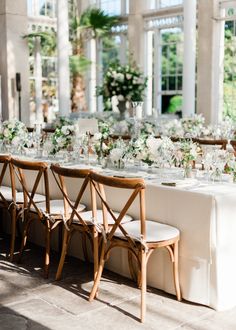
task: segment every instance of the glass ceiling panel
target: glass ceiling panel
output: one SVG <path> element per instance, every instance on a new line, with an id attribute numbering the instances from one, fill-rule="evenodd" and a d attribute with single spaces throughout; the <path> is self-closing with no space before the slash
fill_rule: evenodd
<path id="1" fill-rule="evenodd" d="M 183 4 L 183 0 L 148 0 L 147 7 L 147 9 L 152 10 L 168 7 L 174 6 L 181 5 Z"/>

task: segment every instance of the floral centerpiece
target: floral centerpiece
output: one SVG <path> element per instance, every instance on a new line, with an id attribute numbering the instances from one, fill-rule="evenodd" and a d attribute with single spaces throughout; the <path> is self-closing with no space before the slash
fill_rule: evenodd
<path id="1" fill-rule="evenodd" d="M 72 145 L 75 129 L 74 125 L 67 125 L 65 126 L 57 127 L 54 132 L 51 139 L 52 139 L 52 149 L 51 153 L 54 154 L 62 150 L 66 149 Z"/>
<path id="2" fill-rule="evenodd" d="M 150 165 L 152 165 L 151 164 L 148 158 L 148 150 L 146 142 L 147 140 L 147 135 L 145 134 L 140 134 L 139 136 L 130 140 L 127 150 L 127 158 L 133 160 L 142 161 Z"/>
<path id="3" fill-rule="evenodd" d="M 27 141 L 28 136 L 28 132 L 26 127 L 25 124 L 20 121 L 19 122 L 17 119 L 7 120 L 2 123 L 0 130 L 0 140 L 1 140 L 6 144 L 11 144 L 11 145 L 16 147 L 23 146 Z"/>
<path id="4" fill-rule="evenodd" d="M 233 182 L 236 182 L 236 158 L 233 154 L 229 160 L 228 160 L 227 164 L 228 172 L 232 174 L 233 176 Z"/>
<path id="5" fill-rule="evenodd" d="M 184 140 L 175 143 L 176 147 L 175 152 L 175 161 L 177 166 L 182 166 L 184 169 L 184 175 L 185 177 L 189 177 L 192 167 L 193 163 L 197 158 L 200 153 L 200 148 L 198 144 L 193 142 L 192 142 L 191 138 L 190 140 Z"/>
<path id="6" fill-rule="evenodd" d="M 167 136 L 176 137 L 183 137 L 184 135 L 184 131 L 180 120 L 174 119 L 172 120 L 170 120 L 162 125 L 161 124 L 160 130 L 160 134 Z"/>
<path id="7" fill-rule="evenodd" d="M 232 154 L 226 150 L 218 149 L 216 149 L 211 151 L 206 154 L 203 160 L 205 169 L 208 171 L 212 170 L 211 174 L 211 178 L 214 182 L 216 179 L 216 181 L 220 180 L 222 174 L 226 167 L 227 165 L 231 172 L 234 172 L 234 168 L 235 166 L 233 162 Z"/>
<path id="8" fill-rule="evenodd" d="M 94 134 L 93 138 L 94 148 L 97 155 L 99 161 L 100 161 L 109 154 L 108 139 L 110 134 L 111 126 L 109 122 L 104 122 L 106 121 L 99 120 L 98 122 L 98 126 L 99 132 L 95 134 Z"/>
<path id="9" fill-rule="evenodd" d="M 192 137 L 197 137 L 201 135 L 202 130 L 204 126 L 205 119 L 202 114 L 195 114 L 195 115 L 181 119 L 181 123 L 184 133 L 185 136 L 189 138 Z"/>
<path id="10" fill-rule="evenodd" d="M 173 165 L 174 157 L 175 146 L 174 144 L 169 137 L 154 138 L 156 137 L 152 136 L 151 136 L 147 139 L 146 143 L 148 150 L 148 157 L 149 161 L 155 163 L 158 167 L 162 168 L 167 166 L 171 166 Z"/>
<path id="11" fill-rule="evenodd" d="M 116 168 L 120 169 L 124 168 L 125 156 L 126 158 L 127 152 L 127 145 L 120 137 L 119 139 L 114 142 L 115 143 L 110 144 L 109 153 L 109 158 L 112 163 Z"/>
<path id="12" fill-rule="evenodd" d="M 97 86 L 97 95 L 103 96 L 105 102 L 110 100 L 110 105 L 112 97 L 117 97 L 118 103 L 119 101 L 118 107 L 121 113 L 121 109 L 125 110 L 127 100 L 128 101 L 142 101 L 144 96 L 144 92 L 147 85 L 147 79 L 138 67 L 134 63 L 130 63 L 126 65 L 122 65 L 118 60 L 110 65 L 106 72 L 105 72 L 102 86 Z"/>

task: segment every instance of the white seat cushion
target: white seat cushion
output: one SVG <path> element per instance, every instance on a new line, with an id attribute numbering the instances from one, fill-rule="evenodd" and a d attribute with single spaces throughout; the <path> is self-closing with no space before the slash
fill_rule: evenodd
<path id="1" fill-rule="evenodd" d="M 147 233 L 146 238 L 146 242 L 158 242 L 175 238 L 176 237 L 180 234 L 179 230 L 177 228 L 164 224 L 153 221 L 146 220 L 146 231 Z M 123 227 L 131 237 L 135 239 L 135 238 L 139 239 L 140 237 L 140 222 L 139 220 L 135 220 L 124 224 Z M 124 238 L 124 236 L 122 232 L 118 229 L 115 233 L 115 236 L 120 238 Z"/>
<path id="2" fill-rule="evenodd" d="M 63 200 L 51 200 L 50 203 L 50 213 L 53 214 L 63 214 L 64 210 L 64 204 Z M 46 203 L 44 202 L 39 202 L 41 203 L 37 203 L 37 207 L 41 210 L 46 211 Z M 78 212 L 79 212 L 83 211 L 86 207 L 85 205 L 81 204 L 79 204 L 78 208 Z M 34 207 L 32 207 L 32 210 L 34 210 Z M 71 211 L 71 208 L 68 210 Z M 72 204 L 74 203 L 73 201 Z"/>
<path id="3" fill-rule="evenodd" d="M 16 202 L 19 203 L 23 203 L 24 201 L 24 197 L 23 192 L 17 192 L 16 195 Z M 45 201 L 45 196 L 40 194 L 35 194 L 34 197 L 34 202 L 38 202 L 36 203 L 40 202 Z"/>
<path id="4" fill-rule="evenodd" d="M 3 186 L 1 186 L 0 189 L 1 194 L 3 195 L 6 200 L 12 200 L 12 191 L 11 187 Z"/>
<path id="5" fill-rule="evenodd" d="M 85 212 L 81 212 L 81 214 L 80 214 L 82 218 L 85 222 L 91 222 L 92 216 L 92 211 L 87 211 Z M 97 223 L 99 224 L 103 224 L 103 215 L 102 210 L 97 210 Z M 122 223 L 124 223 L 128 222 L 132 220 L 132 217 L 128 215 L 125 215 L 123 219 L 122 218 Z M 114 224 L 114 220 L 113 219 L 109 213 L 107 213 L 107 218 L 108 224 Z M 115 212 L 114 210 L 114 214 L 116 218 L 117 217 L 119 216 L 119 212 Z M 76 219 L 72 222 L 78 222 L 78 220 Z"/>

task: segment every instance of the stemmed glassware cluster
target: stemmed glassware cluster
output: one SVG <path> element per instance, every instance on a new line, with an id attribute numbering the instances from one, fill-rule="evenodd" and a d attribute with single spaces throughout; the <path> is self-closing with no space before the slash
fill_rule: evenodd
<path id="1" fill-rule="evenodd" d="M 140 133 L 141 125 L 143 118 L 143 102 L 141 101 L 132 101 L 131 104 L 132 104 L 132 108 L 134 124 L 134 137 L 136 138 L 138 137 Z"/>
<path id="2" fill-rule="evenodd" d="M 38 157 L 42 156 L 41 153 L 41 145 L 43 138 L 43 131 L 42 124 L 34 124 L 34 127 L 32 135 L 32 140 L 33 146 L 36 150 L 36 157 Z"/>

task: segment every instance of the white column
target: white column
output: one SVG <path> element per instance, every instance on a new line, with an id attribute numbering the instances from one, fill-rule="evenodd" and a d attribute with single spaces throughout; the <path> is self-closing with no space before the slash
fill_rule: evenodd
<path id="1" fill-rule="evenodd" d="M 69 59 L 69 36 L 68 13 L 68 0 L 57 0 L 57 39 L 58 57 L 58 61 L 57 65 L 58 69 L 58 83 L 59 105 L 59 114 L 64 116 L 69 114 L 71 110 L 70 103 L 70 82 Z"/>
<path id="2" fill-rule="evenodd" d="M 36 118 L 35 118 L 37 122 L 41 122 L 43 121 L 42 110 L 42 70 L 41 51 L 41 41 L 40 37 L 36 37 L 34 41 L 35 43 L 34 54 L 35 64 L 34 68 L 35 84 L 35 94 L 36 114 Z"/>
<path id="3" fill-rule="evenodd" d="M 153 91 L 153 82 L 152 84 L 153 76 L 153 36 L 154 32 L 152 31 L 148 31 L 146 37 L 145 58 L 146 56 L 146 74 L 148 78 L 147 84 L 146 95 L 146 114 L 147 116 L 151 116 L 152 114 L 152 101 L 153 95 L 152 97 Z"/>
<path id="4" fill-rule="evenodd" d="M 89 57 L 91 62 L 90 71 L 89 93 L 89 109 L 91 113 L 93 113 L 97 111 L 96 91 L 97 79 L 97 67 L 96 69 L 97 61 L 97 53 L 96 40 L 97 39 L 93 38 L 89 41 L 89 45 L 90 55 Z"/>
<path id="5" fill-rule="evenodd" d="M 29 79 L 28 48 L 27 40 L 22 38 L 22 36 L 28 34 L 27 27 L 28 20 L 27 17 L 27 4 L 25 0 L 18 0 L 16 6 L 16 2 L 11 0 L 0 0 L 0 43 L 1 47 L 0 64 L 0 75 L 2 78 L 2 111 L 3 121 L 9 118 L 18 117 L 18 94 L 16 91 L 15 77 L 17 72 L 21 74 L 21 87 L 22 85 L 21 98 L 22 120 L 29 125 Z"/>
<path id="6" fill-rule="evenodd" d="M 221 119 L 223 107 L 223 90 L 224 68 L 224 20 L 216 20 L 215 17 L 218 17 L 222 14 L 220 10 L 218 1 L 212 1 L 198 0 L 198 49 L 197 66 L 198 70 L 197 93 L 197 113 L 202 113 L 204 116 L 207 124 L 211 123 L 214 124 L 218 123 Z"/>
<path id="7" fill-rule="evenodd" d="M 196 0 L 184 0 L 184 47 L 183 70 L 183 107 L 182 111 L 184 117 L 192 115 L 195 113 L 195 74 L 196 52 Z"/>
<path id="8" fill-rule="evenodd" d="M 1 83 L 1 75 L 0 77 L 0 122 L 2 119 L 2 95 L 1 88 L 2 90 Z"/>
<path id="9" fill-rule="evenodd" d="M 142 69 L 144 65 L 144 33 L 143 18 L 142 14 L 145 7 L 145 1 L 141 0 L 131 0 L 130 3 L 130 12 L 128 16 L 128 34 L 129 46 L 129 50 L 133 57 L 138 66 L 139 65 Z"/>

